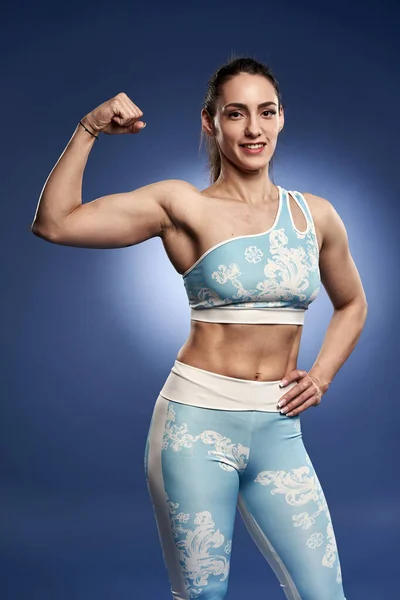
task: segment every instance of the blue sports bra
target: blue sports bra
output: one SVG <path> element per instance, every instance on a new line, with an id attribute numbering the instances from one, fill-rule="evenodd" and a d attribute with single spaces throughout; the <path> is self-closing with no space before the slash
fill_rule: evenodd
<path id="1" fill-rule="evenodd" d="M 273 226 L 263 233 L 232 237 L 215 245 L 206 251 L 182 276 L 189 301 L 192 320 L 220 323 L 269 324 L 290 324 L 303 325 L 305 312 L 317 296 L 321 286 L 319 266 L 319 251 L 314 222 L 306 200 L 300 192 L 290 191 L 306 218 L 307 228 L 303 233 L 296 229 L 290 209 L 289 192 L 277 185 L 279 192 L 279 206 Z"/>

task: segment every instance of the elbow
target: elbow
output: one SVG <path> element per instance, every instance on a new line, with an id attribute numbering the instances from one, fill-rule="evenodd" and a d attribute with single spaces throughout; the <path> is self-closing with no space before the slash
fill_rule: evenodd
<path id="1" fill-rule="evenodd" d="M 365 298 L 364 298 L 359 300 L 359 301 L 354 303 L 354 310 L 356 314 L 356 315 L 360 320 L 363 325 L 364 325 L 367 318 L 368 312 L 368 304 Z"/>
<path id="2" fill-rule="evenodd" d="M 33 223 L 30 229 L 33 234 L 38 237 L 45 238 L 46 236 L 42 228 L 40 228 L 37 224 Z"/>
<path id="3" fill-rule="evenodd" d="M 360 298 L 356 298 L 344 304 L 334 306 L 334 310 L 338 311 L 342 311 L 348 309 L 358 312 L 367 314 L 368 310 L 368 303 L 365 296 Z"/>
<path id="4" fill-rule="evenodd" d="M 31 227 L 30 230 L 35 236 L 43 239 L 50 242 L 55 243 L 56 243 L 55 237 L 54 235 L 43 228 L 34 223 Z"/>

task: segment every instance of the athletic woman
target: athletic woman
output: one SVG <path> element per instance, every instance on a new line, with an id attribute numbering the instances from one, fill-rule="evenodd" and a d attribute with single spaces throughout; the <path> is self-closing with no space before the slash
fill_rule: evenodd
<path id="1" fill-rule="evenodd" d="M 274 185 L 269 174 L 278 137 L 284 125 L 284 111 L 278 83 L 269 67 L 251 58 L 233 58 L 211 77 L 201 113 L 202 133 L 208 144 L 211 185 L 202 191 L 184 180 L 163 180 L 130 192 L 105 196 L 83 205 L 81 195 L 83 173 L 90 150 L 100 134 L 139 133 L 145 125 L 142 110 L 123 92 L 96 108 L 82 119 L 43 188 L 32 228 L 34 233 L 56 244 L 95 248 L 112 248 L 132 246 L 159 235 L 173 267 L 181 274 L 190 305 L 191 329 L 156 400 L 147 437 L 144 461 L 145 472 L 173 599 L 224 599 L 227 593 L 236 506 L 256 544 L 275 573 L 287 600 L 345 600 L 338 550 L 327 502 L 310 458 L 303 443 L 300 414 L 319 405 L 333 378 L 355 347 L 368 314 L 365 293 L 349 249 L 345 226 L 331 203 L 324 198 Z M 335 309 L 320 351 L 309 372 L 296 366 L 306 312 L 323 284 Z M 249 598 L 253 598 L 249 573 Z"/>

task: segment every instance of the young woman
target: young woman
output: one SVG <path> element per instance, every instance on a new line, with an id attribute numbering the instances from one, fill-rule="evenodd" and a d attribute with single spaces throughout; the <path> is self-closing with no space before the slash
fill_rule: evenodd
<path id="1" fill-rule="evenodd" d="M 210 79 L 202 113 L 202 134 L 207 136 L 212 185 L 201 191 L 183 180 L 161 181 L 130 192 L 102 197 L 83 205 L 81 195 L 82 177 L 89 152 L 98 134 L 138 133 L 144 127 L 143 112 L 122 92 L 84 116 L 50 175 L 43 190 L 32 227 L 34 233 L 56 244 L 97 248 L 127 247 L 159 235 L 174 267 L 182 276 L 191 308 L 191 329 L 155 402 L 145 450 L 145 472 L 174 600 L 197 598 L 218 600 L 226 598 L 236 505 L 254 541 L 274 571 L 288 600 L 345 600 L 338 551 L 327 501 L 302 439 L 300 413 L 319 405 L 333 378 L 357 344 L 367 316 L 367 303 L 362 284 L 349 250 L 345 226 L 329 200 L 307 193 L 288 191 L 270 181 L 269 172 L 279 133 L 284 126 L 284 113 L 278 83 L 269 67 L 251 58 L 236 58 L 219 68 Z M 335 310 L 319 354 L 310 371 L 297 369 L 297 359 L 306 310 L 323 284 Z"/>

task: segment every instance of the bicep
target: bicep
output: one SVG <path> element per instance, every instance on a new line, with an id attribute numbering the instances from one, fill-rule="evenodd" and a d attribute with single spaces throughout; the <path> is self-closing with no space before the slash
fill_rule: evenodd
<path id="1" fill-rule="evenodd" d="M 166 180 L 147 185 L 132 191 L 104 196 L 79 206 L 65 219 L 51 241 L 62 245 L 95 248 L 118 248 L 132 246 L 154 237 L 160 236 L 163 230 L 171 224 L 168 211 L 168 207 L 173 196 L 182 192 L 185 187 L 186 182 L 178 180 Z"/>
<path id="2" fill-rule="evenodd" d="M 348 236 L 344 223 L 331 203 L 325 200 L 324 233 L 323 241 L 319 257 L 319 266 L 321 277 L 321 281 L 335 309 L 339 309 L 350 303 L 358 300 L 367 303 L 365 294 L 359 273 L 350 252 Z"/>

